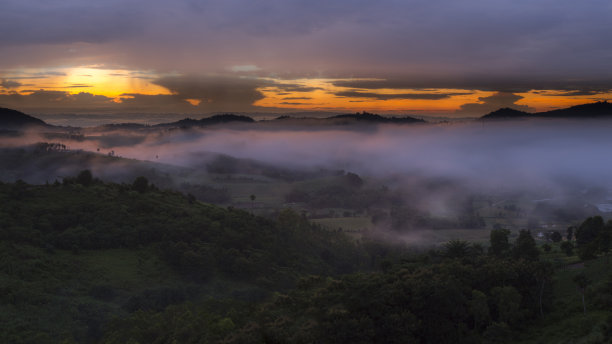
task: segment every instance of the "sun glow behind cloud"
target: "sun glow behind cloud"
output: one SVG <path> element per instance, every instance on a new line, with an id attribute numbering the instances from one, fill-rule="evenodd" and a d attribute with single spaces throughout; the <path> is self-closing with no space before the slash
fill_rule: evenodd
<path id="1" fill-rule="evenodd" d="M 73 94 L 84 92 L 116 99 L 123 94 L 143 94 L 147 95 L 160 94 L 171 94 L 166 88 L 156 85 L 151 81 L 156 79 L 161 75 L 151 72 L 120 69 L 107 69 L 94 66 L 44 69 L 27 69 L 11 71 L 2 76 L 8 79 L 15 79 L 20 81 L 21 85 L 13 90 L 22 93 L 29 93 L 36 90 L 48 90 L 63 91 Z"/>
<path id="2" fill-rule="evenodd" d="M 527 105 L 536 109 L 539 111 L 544 111 L 573 106 L 596 101 L 611 100 L 612 98 L 612 92 L 593 92 L 593 94 L 581 94 L 572 92 L 555 90 L 530 90 L 532 91 L 516 94 L 525 97 L 517 102 L 518 105 Z"/>
<path id="3" fill-rule="evenodd" d="M 335 86 L 334 83 L 343 79 L 298 79 L 294 80 L 275 80 L 276 85 L 263 87 L 258 89 L 265 97 L 258 101 L 254 105 L 265 107 L 274 107 L 290 109 L 331 111 L 360 111 L 364 110 L 389 113 L 410 111 L 427 112 L 448 112 L 458 108 L 465 103 L 478 101 L 478 98 L 488 96 L 494 93 L 475 90 L 455 89 L 382 89 L 370 90 Z"/>
<path id="4" fill-rule="evenodd" d="M 452 88 L 373 88 L 344 86 L 347 81 L 356 84 L 365 81 L 386 81 L 382 79 L 301 78 L 287 79 L 267 77 L 233 75 L 227 76 L 212 74 L 192 79 L 180 74 L 165 74 L 149 71 L 109 68 L 94 65 L 86 66 L 39 69 L 23 69 L 0 72 L 0 94 L 8 100 L 11 94 L 29 95 L 42 91 L 60 92 L 51 107 L 40 106 L 37 111 L 61 111 L 62 101 L 72 99 L 61 95 L 81 95 L 102 96 L 104 102 L 91 105 L 91 110 L 96 110 L 95 106 L 102 106 L 113 112 L 112 104 L 119 105 L 133 104 L 137 100 L 144 100 L 146 96 L 153 96 L 148 101 L 158 100 L 150 106 L 158 111 L 206 113 L 212 111 L 233 111 L 238 101 L 246 105 L 237 111 L 261 111 L 284 112 L 307 111 L 352 112 L 368 111 L 384 114 L 425 114 L 467 116 L 479 116 L 502 107 L 508 106 L 527 111 L 542 111 L 612 98 L 611 92 L 590 91 L 531 90 L 527 92 L 501 93 L 487 90 Z M 234 98 L 225 101 L 222 106 L 211 107 L 219 97 L 227 97 L 228 92 L 235 92 Z M 225 89 L 214 85 L 215 80 L 225 82 Z M 81 111 L 87 111 L 87 103 L 81 103 Z M 206 80 L 212 80 L 212 86 L 207 85 Z M 151 111 L 140 107 L 136 111 Z M 0 105 L 11 107 L 10 103 Z"/>

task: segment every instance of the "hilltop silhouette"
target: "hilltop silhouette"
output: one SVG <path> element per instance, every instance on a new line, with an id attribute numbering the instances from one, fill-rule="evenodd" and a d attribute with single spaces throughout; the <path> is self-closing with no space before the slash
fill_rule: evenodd
<path id="1" fill-rule="evenodd" d="M 195 119 L 187 118 L 174 122 L 157 124 L 155 127 L 184 127 L 182 128 L 205 126 L 218 124 L 222 124 L 234 122 L 251 123 L 256 122 L 253 118 L 246 116 L 242 115 L 228 114 L 221 114 L 208 117 L 197 120 Z"/>
<path id="2" fill-rule="evenodd" d="M 574 117 L 612 117 L 612 103 L 605 101 L 592 103 L 573 106 L 569 108 L 553 110 L 545 112 L 536 113 L 535 115 L 541 117 L 555 117 L 559 118 Z"/>
<path id="3" fill-rule="evenodd" d="M 361 113 L 349 114 L 343 114 L 330 117 L 326 118 L 328 120 L 349 120 L 361 122 L 376 123 L 395 123 L 399 124 L 408 123 L 425 123 L 424 120 L 408 116 L 400 117 L 386 117 L 376 114 L 369 113 L 365 111 Z"/>
<path id="4" fill-rule="evenodd" d="M 0 108 L 0 129 L 21 129 L 25 127 L 32 126 L 48 126 L 45 122 L 39 119 L 25 114 L 19 111 L 11 109 L 5 108 Z"/>
<path id="5" fill-rule="evenodd" d="M 543 118 L 595 118 L 612 117 L 612 103 L 605 101 L 578 105 L 567 108 L 542 112 L 530 113 L 509 108 L 503 108 L 492 112 L 481 117 L 480 119 L 490 120 L 501 119 Z"/>
<path id="6" fill-rule="evenodd" d="M 512 119 L 521 118 L 531 116 L 533 116 L 529 113 L 525 112 L 506 107 L 507 108 L 501 108 L 488 114 L 481 117 L 481 119 Z"/>

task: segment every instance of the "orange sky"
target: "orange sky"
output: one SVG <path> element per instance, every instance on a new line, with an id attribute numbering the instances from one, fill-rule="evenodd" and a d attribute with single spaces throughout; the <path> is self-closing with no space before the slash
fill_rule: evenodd
<path id="1" fill-rule="evenodd" d="M 482 98 L 494 96 L 497 92 L 465 89 L 365 89 L 335 86 L 334 82 L 347 79 L 314 78 L 291 79 L 255 78 L 266 82 L 265 86 L 258 87 L 254 90 L 262 94 L 264 98 L 251 102 L 253 106 L 263 108 L 274 108 L 281 111 L 330 111 L 351 112 L 366 111 L 382 113 L 451 114 L 460 109 L 463 104 L 483 104 Z M 72 68 L 58 68 L 50 70 L 25 69 L 5 72 L 4 80 L 19 79 L 20 86 L 0 89 L 0 94 L 19 93 L 25 96 L 39 90 L 52 91 L 62 91 L 72 95 L 84 92 L 107 97 L 118 103 L 134 97 L 130 94 L 151 95 L 178 95 L 171 90 L 153 82 L 158 79 L 172 74 L 161 75 L 150 71 L 138 71 L 122 69 L 107 69 L 97 66 L 85 66 Z M 599 99 L 612 98 L 612 94 L 585 95 L 561 96 L 562 92 L 553 90 L 532 91 L 515 94 L 518 100 L 513 105 L 534 111 L 540 111 L 586 103 Z M 180 98 L 187 108 L 199 109 L 199 105 L 206 105 L 207 99 L 196 95 Z M 342 92 L 350 92 L 351 96 L 342 96 Z"/>

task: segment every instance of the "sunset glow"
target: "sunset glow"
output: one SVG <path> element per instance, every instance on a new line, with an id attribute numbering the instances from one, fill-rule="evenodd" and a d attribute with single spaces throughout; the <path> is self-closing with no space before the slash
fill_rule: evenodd
<path id="1" fill-rule="evenodd" d="M 0 26 L 14 34 L 0 38 L 0 106 L 41 113 L 111 112 L 116 113 L 185 113 L 208 114 L 220 112 L 260 113 L 325 112 L 374 112 L 386 114 L 417 114 L 450 117 L 477 117 L 503 107 L 535 112 L 602 100 L 612 99 L 612 73 L 609 67 L 611 30 L 609 23 L 609 4 L 560 4 L 532 3 L 519 6 L 509 2 L 444 2 L 444 6 L 426 3 L 364 1 L 359 4 L 318 2 L 308 3 L 289 1 L 263 6 L 256 2 L 227 2 L 205 1 L 200 4 L 181 1 L 176 4 L 154 1 L 146 8 L 133 1 L 122 3 L 120 13 L 112 2 L 93 5 L 68 0 L 61 6 L 35 6 L 26 2 L 8 0 L 0 13 Z"/>
<path id="2" fill-rule="evenodd" d="M 5 74 L 8 78 L 17 77 L 23 84 L 10 90 L 22 93 L 30 93 L 34 90 L 59 90 L 74 94 L 82 92 L 87 92 L 96 95 L 100 95 L 112 98 L 116 98 L 122 95 L 135 93 L 144 94 L 170 94 L 168 90 L 150 82 L 160 76 L 153 73 L 118 69 L 107 69 L 91 67 L 74 67 L 72 68 L 30 69 L 11 71 Z"/>
<path id="3" fill-rule="evenodd" d="M 279 109 L 287 111 L 325 111 L 348 112 L 370 111 L 393 114 L 411 113 L 424 114 L 437 114 L 452 113 L 460 109 L 463 104 L 478 104 L 483 102 L 479 99 L 493 96 L 496 92 L 473 89 L 433 88 L 424 89 L 412 88 L 387 88 L 373 89 L 336 86 L 335 82 L 355 80 L 317 78 L 286 80 L 267 78 L 258 78 L 272 85 L 256 88 L 262 95 L 261 99 L 254 101 L 251 105 L 262 108 Z M 90 67 L 76 67 L 47 70 L 24 70 L 9 72 L 7 76 L 18 76 L 22 85 L 6 90 L 0 90 L 0 94 L 18 93 L 24 95 L 29 95 L 36 91 L 62 91 L 73 95 L 81 93 L 107 97 L 111 102 L 120 103 L 137 95 L 174 95 L 173 91 L 154 82 L 161 76 L 155 73 L 122 69 L 109 69 Z M 541 111 L 591 102 L 595 100 L 612 98 L 612 93 L 572 95 L 569 91 L 544 90 L 516 93 L 522 98 L 515 104 Z M 204 98 L 181 98 L 185 102 L 195 108 L 208 101 Z"/>

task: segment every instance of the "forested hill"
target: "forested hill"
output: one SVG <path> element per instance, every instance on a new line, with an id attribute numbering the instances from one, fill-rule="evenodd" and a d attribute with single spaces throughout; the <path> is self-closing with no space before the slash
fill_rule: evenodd
<path id="1" fill-rule="evenodd" d="M 482 245 L 455 239 L 424 254 L 362 238 L 356 243 L 338 232 L 321 229 L 291 210 L 283 210 L 271 218 L 257 217 L 246 211 L 203 204 L 188 194 L 160 190 L 141 176 L 129 184 L 108 184 L 95 179 L 88 170 L 50 185 L 30 185 L 20 181 L 0 186 L 0 343 L 408 343 L 539 343 L 544 342 L 573 343 L 585 338 L 594 343 L 612 341 L 612 278 L 608 278 L 612 221 L 605 223 L 601 217 L 589 218 L 574 230 L 576 239 L 539 247 L 529 231 L 522 229 L 511 243 L 509 230 L 492 229 L 488 251 Z M 572 252 L 575 244 L 582 263 L 578 264 Z"/>
<path id="2" fill-rule="evenodd" d="M 271 293 L 293 287 L 300 276 L 312 274 L 325 275 L 353 272 L 371 260 L 357 251 L 357 247 L 340 233 L 326 231 L 308 222 L 292 210 L 281 211 L 275 219 L 266 219 L 242 210 L 223 208 L 199 202 L 192 196 L 170 191 L 160 191 L 144 178 L 137 178 L 133 184 L 107 184 L 93 178 L 87 170 L 75 177 L 50 185 L 31 185 L 21 182 L 0 185 L 0 304 L 3 310 L 0 315 L 0 343 L 56 343 L 66 339 L 78 342 L 91 342 L 99 339 L 104 328 L 112 318 L 126 315 L 138 310 L 163 310 L 166 306 L 207 297 L 228 298 L 236 302 L 253 302 L 261 300 Z"/>
<path id="3" fill-rule="evenodd" d="M 351 122 L 360 123 L 377 123 L 381 124 L 383 123 L 398 124 L 421 123 L 425 123 L 424 120 L 408 116 L 398 117 L 386 117 L 376 114 L 361 112 L 363 113 L 349 114 L 345 114 L 329 117 L 325 120 L 337 122 L 340 120 L 347 124 Z"/>
<path id="4" fill-rule="evenodd" d="M 190 278 L 205 280 L 217 275 L 238 279 L 249 279 L 256 276 L 273 281 L 279 281 L 292 276 L 284 276 L 283 269 L 292 273 L 317 273 L 328 274 L 353 271 L 357 263 L 354 256 L 347 256 L 345 261 L 333 252 L 356 253 L 355 247 L 343 235 L 321 229 L 291 210 L 280 211 L 276 220 L 261 218 L 243 210 L 224 208 L 199 202 L 193 196 L 171 191 L 161 191 L 142 177 L 136 178 L 133 184 L 108 184 L 93 178 L 88 170 L 72 178 L 65 178 L 63 183 L 36 186 L 20 182 L 0 185 L 0 200 L 2 205 L 0 216 L 0 238 L 5 241 L 47 248 L 75 251 L 143 247 L 157 244 L 164 259 L 189 273 Z M 185 254 L 191 259 L 200 258 L 199 262 L 193 261 L 187 264 Z"/>
<path id="5" fill-rule="evenodd" d="M 192 127 L 198 127 L 221 124 L 236 123 L 252 123 L 256 121 L 252 118 L 247 116 L 242 115 L 228 114 L 221 114 L 208 117 L 197 120 L 195 119 L 187 118 L 174 122 L 155 125 L 155 127 L 181 127 L 185 128 Z"/>

